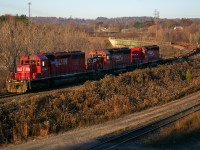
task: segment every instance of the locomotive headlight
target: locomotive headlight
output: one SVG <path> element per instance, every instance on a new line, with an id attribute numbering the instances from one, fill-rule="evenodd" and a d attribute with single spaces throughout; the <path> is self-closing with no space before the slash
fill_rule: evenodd
<path id="1" fill-rule="evenodd" d="M 10 83 L 11 83 L 11 80 L 7 81 Z"/>
<path id="2" fill-rule="evenodd" d="M 23 80 L 21 80 L 21 83 L 23 83 Z"/>

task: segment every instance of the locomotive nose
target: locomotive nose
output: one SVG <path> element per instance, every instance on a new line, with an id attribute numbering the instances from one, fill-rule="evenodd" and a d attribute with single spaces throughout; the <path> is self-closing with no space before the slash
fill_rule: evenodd
<path id="1" fill-rule="evenodd" d="M 24 80 L 25 80 L 29 79 L 30 81 L 31 75 L 31 65 L 18 65 L 17 68 L 17 72 L 15 74 L 15 79 L 23 81 Z"/>

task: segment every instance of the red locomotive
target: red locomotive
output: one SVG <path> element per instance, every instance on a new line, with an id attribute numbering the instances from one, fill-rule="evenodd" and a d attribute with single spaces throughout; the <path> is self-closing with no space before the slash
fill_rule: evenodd
<path id="1" fill-rule="evenodd" d="M 96 70 L 101 69 L 109 70 L 112 69 L 121 67 L 126 66 L 130 63 L 130 49 L 128 48 L 116 48 L 116 49 L 98 50 L 93 50 L 89 53 L 88 62 L 87 60 L 88 64 L 87 62 L 88 69 Z"/>
<path id="2" fill-rule="evenodd" d="M 85 80 L 91 77 L 96 78 L 94 77 L 100 75 L 98 74 L 104 75 L 108 73 L 118 73 L 132 69 L 139 65 L 145 65 L 159 60 L 159 47 L 155 45 L 151 46 L 128 48 L 119 48 L 100 50 L 92 50 L 89 54 L 87 61 L 87 66 L 85 63 L 85 53 L 80 51 L 68 52 L 42 53 L 37 55 L 29 56 L 24 56 L 20 58 L 20 63 L 17 67 L 16 73 L 10 73 L 8 77 L 7 84 L 7 92 L 25 92 L 31 89 L 40 89 L 47 88 L 56 83 L 62 82 L 72 82 L 81 80 Z"/>
<path id="3" fill-rule="evenodd" d="M 128 69 L 126 68 L 131 68 L 136 66 L 139 65 L 143 65 L 147 63 L 152 63 L 158 61 L 160 57 L 159 52 L 159 48 L 157 45 L 153 45 L 151 46 L 138 47 L 130 48 L 121 48 L 102 50 L 92 50 L 89 54 L 87 64 L 87 69 L 92 70 L 98 70 L 100 69 L 106 71 L 106 70 L 110 71 L 111 70 L 116 71 L 118 72 L 123 70 L 125 71 Z"/>
<path id="4" fill-rule="evenodd" d="M 24 56 L 20 59 L 20 63 L 17 67 L 17 69 L 16 73 L 10 73 L 10 74 L 7 81 L 7 90 L 10 92 L 25 92 L 29 89 L 40 89 L 49 87 L 52 83 L 53 85 L 55 81 L 63 80 L 67 81 L 67 80 L 71 81 L 72 79 L 74 82 L 76 75 L 76 79 L 81 78 L 83 78 L 86 70 L 85 59 L 85 53 L 80 51 L 77 51 L 73 52 L 66 52 L 48 53 L 44 53 L 36 55 L 30 56 Z"/>

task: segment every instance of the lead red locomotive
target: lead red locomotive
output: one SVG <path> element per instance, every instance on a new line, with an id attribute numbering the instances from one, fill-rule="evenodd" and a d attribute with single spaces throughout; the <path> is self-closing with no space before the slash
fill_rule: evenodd
<path id="1" fill-rule="evenodd" d="M 85 53 L 80 51 L 66 52 L 44 53 L 28 56 L 22 56 L 19 64 L 15 73 L 9 73 L 7 81 L 7 92 L 17 92 L 22 93 L 32 89 L 40 89 L 47 88 L 56 83 L 75 82 L 75 81 L 86 80 L 89 78 L 96 78 L 99 74 L 104 75 L 110 73 L 119 73 L 124 71 L 131 70 L 138 66 L 147 65 L 154 63 L 160 60 L 159 55 L 159 47 L 155 45 L 151 46 L 128 48 L 121 48 L 98 50 L 93 50 L 89 53 L 88 58 L 85 58 Z"/>

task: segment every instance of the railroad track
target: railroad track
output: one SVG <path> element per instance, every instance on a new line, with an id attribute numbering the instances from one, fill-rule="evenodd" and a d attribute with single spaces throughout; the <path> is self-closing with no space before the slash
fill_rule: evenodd
<path id="1" fill-rule="evenodd" d="M 62 91 L 67 89 L 69 90 L 76 89 L 76 88 L 81 86 L 83 84 L 81 83 L 73 83 L 75 84 L 64 85 L 53 87 L 52 88 L 39 90 L 27 92 L 28 93 L 0 93 L 0 104 L 5 104 L 3 103 L 9 102 L 13 100 L 13 97 L 18 96 L 30 97 L 35 95 L 37 94 L 42 95 L 46 93 L 58 91 Z"/>
<path id="2" fill-rule="evenodd" d="M 0 95 L 0 99 L 11 97 L 20 95 L 22 94 L 16 93 L 1 93 Z"/>
<path id="3" fill-rule="evenodd" d="M 177 113 L 173 115 L 169 116 L 165 118 L 149 124 L 139 128 L 138 129 L 130 130 L 124 133 L 104 141 L 89 148 L 88 150 L 100 150 L 117 149 L 115 148 L 122 144 L 135 139 L 153 131 L 165 126 L 174 122 L 188 115 L 200 110 L 200 103 L 199 103 L 183 111 Z M 200 102 L 200 99 L 199 100 Z"/>

